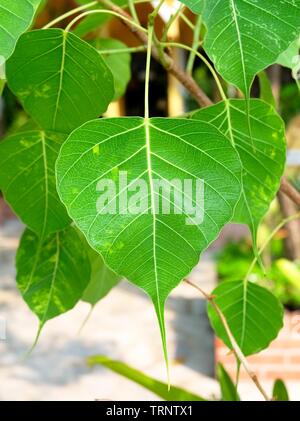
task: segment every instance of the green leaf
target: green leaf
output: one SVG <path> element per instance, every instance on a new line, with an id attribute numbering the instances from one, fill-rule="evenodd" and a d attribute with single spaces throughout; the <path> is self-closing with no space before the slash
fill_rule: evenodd
<path id="1" fill-rule="evenodd" d="M 288 47 L 286 51 L 284 51 L 278 58 L 276 62 L 282 66 L 293 70 L 296 65 L 299 64 L 299 50 L 300 40 L 298 37 L 296 40 L 292 42 L 292 44 Z"/>
<path id="2" fill-rule="evenodd" d="M 169 294 L 198 262 L 200 253 L 217 237 L 221 229 L 231 218 L 240 193 L 240 165 L 237 153 L 225 137 L 210 124 L 193 120 L 157 118 L 147 120 L 137 117 L 95 120 L 84 125 L 72 133 L 62 147 L 57 163 L 57 177 L 59 194 L 71 217 L 85 235 L 90 245 L 103 256 L 105 263 L 114 271 L 143 289 L 151 298 L 155 306 L 165 346 L 164 303 Z M 185 194 L 184 199 L 196 205 L 197 214 L 182 209 L 173 197 L 179 196 L 182 191 L 174 179 L 182 183 L 184 179 L 190 180 L 194 188 L 190 195 Z M 109 182 L 107 206 L 98 202 L 103 199 L 99 185 Z M 205 200 L 204 220 L 202 221 L 203 206 L 201 180 L 204 180 Z M 119 179 L 125 173 L 127 177 L 124 189 L 119 186 Z M 165 187 L 162 192 L 154 188 L 155 181 L 163 183 Z M 157 205 L 159 201 L 170 207 L 170 212 Z M 199 195 L 197 202 L 194 194 L 197 182 Z M 114 182 L 121 188 L 118 194 L 114 190 Z M 121 200 L 117 210 L 113 205 Z M 173 194 L 169 195 L 168 188 L 172 189 Z M 124 200 L 124 193 L 128 201 Z"/>
<path id="3" fill-rule="evenodd" d="M 113 360 L 105 356 L 99 355 L 89 357 L 87 361 L 89 366 L 101 365 L 111 370 L 116 373 L 121 375 L 134 382 L 142 386 L 148 390 L 152 392 L 161 398 L 167 401 L 204 401 L 205 399 L 193 393 L 183 389 L 175 386 L 171 386 L 169 391 L 168 385 L 145 374 L 119 361 Z"/>
<path id="4" fill-rule="evenodd" d="M 114 83 L 112 74 L 105 62 L 94 48 L 71 33 L 66 32 L 60 29 L 35 30 L 25 34 L 20 38 L 15 51 L 13 55 L 7 63 L 7 77 L 9 86 L 13 93 L 18 96 L 25 109 L 44 130 L 53 130 L 68 133 L 89 119 L 96 118 L 106 110 L 114 95 Z"/>
<path id="5" fill-rule="evenodd" d="M 125 44 L 117 40 L 111 39 L 97 39 L 93 45 L 98 50 L 113 74 L 114 78 L 115 93 L 114 100 L 116 100 L 124 95 L 126 91 L 129 82 L 131 78 L 131 57 L 130 53 L 126 52 L 121 52 L 121 50 L 127 47 Z M 120 50 L 120 53 L 102 53 L 101 51 L 116 50 Z"/>
<path id="6" fill-rule="evenodd" d="M 182 3 L 189 7 L 193 12 L 197 14 L 201 14 L 203 10 L 205 0 L 180 0 L 181 2 Z"/>
<path id="7" fill-rule="evenodd" d="M 110 292 L 120 281 L 122 278 L 108 268 L 103 261 L 102 257 L 96 252 L 87 244 L 87 252 L 90 260 L 91 266 L 91 274 L 90 281 L 83 295 L 82 300 L 94 306 Z"/>
<path id="8" fill-rule="evenodd" d="M 27 131 L 23 131 L 11 136 L 0 142 L 0 187 L 7 201 L 22 220 L 27 226 L 41 236 L 46 236 L 53 232 L 60 230 L 69 225 L 70 221 L 66 211 L 59 198 L 56 191 L 55 164 L 60 147 L 65 139 L 65 135 L 52 132 L 46 132 L 39 130 L 31 130 Z"/>
<path id="9" fill-rule="evenodd" d="M 251 138 L 248 129 L 247 104 L 242 100 L 230 100 L 226 102 L 222 102 L 194 113 L 192 117 L 196 119 L 200 119 L 211 123 L 232 140 L 240 157 L 242 166 L 242 194 L 234 215 L 234 221 L 238 223 L 244 223 L 248 225 L 255 241 L 259 223 L 266 213 L 279 188 L 281 177 L 284 171 L 286 156 L 286 150 L 285 131 L 283 121 L 271 106 L 260 100 L 253 99 L 249 100 L 249 119 L 251 127 Z"/>
<path id="10" fill-rule="evenodd" d="M 211 293 L 215 298 L 214 300 L 224 315 L 231 331 L 237 343 L 245 356 L 257 353 L 268 347 L 271 342 L 276 338 L 280 330 L 283 326 L 283 307 L 274 295 L 266 289 L 250 282 L 236 281 L 224 281 Z M 208 313 L 211 324 L 217 335 L 231 350 L 232 348 L 230 340 L 220 319 L 211 304 L 208 304 Z"/>
<path id="11" fill-rule="evenodd" d="M 41 327 L 49 320 L 73 308 L 81 298 L 90 278 L 90 266 L 88 257 L 81 245 L 81 240 L 74 228 L 70 227 L 65 230 L 51 235 L 43 241 L 38 238 L 34 233 L 26 229 L 22 237 L 20 245 L 17 254 L 17 285 L 25 301 L 29 307 L 39 318 Z"/>
<path id="12" fill-rule="evenodd" d="M 273 94 L 272 85 L 270 80 L 267 75 L 266 71 L 261 71 L 258 75 L 260 90 L 260 99 L 264 100 L 265 102 L 269 104 L 276 109 L 276 102 Z"/>
<path id="13" fill-rule="evenodd" d="M 285 51 L 292 42 L 300 35 L 300 0 L 284 0 L 278 1 L 264 0 L 220 0 L 218 2 L 208 1 L 204 2 L 203 20 L 207 28 L 204 44 L 204 49 L 214 63 L 217 70 L 223 77 L 227 81 L 238 87 L 245 95 L 249 97 L 249 90 L 255 76 L 259 72 L 275 62 L 280 54 Z"/>
<path id="14" fill-rule="evenodd" d="M 10 57 L 14 50 L 18 39 L 30 26 L 34 16 L 36 9 L 40 2 L 40 0 L 20 0 L 16 1 L 8 0 L 0 0 L 0 55 L 7 59 Z"/>
<path id="15" fill-rule="evenodd" d="M 109 14 L 99 13 L 95 14 L 87 15 L 80 21 L 73 31 L 76 35 L 80 37 L 84 37 L 91 32 L 97 31 L 114 16 Z M 127 0 L 113 0 L 116 5 L 122 6 L 127 4 Z M 105 5 L 101 4 L 88 9 L 89 10 L 106 9 Z M 85 4 L 90 3 L 90 0 L 77 0 L 77 3 L 81 4 Z"/>
<path id="16" fill-rule="evenodd" d="M 221 392 L 222 400 L 225 401 L 240 401 L 240 398 L 237 389 L 234 384 L 232 380 L 222 364 L 220 362 L 217 366 L 217 376 L 220 383 Z"/>
<path id="17" fill-rule="evenodd" d="M 273 399 L 277 401 L 290 401 L 288 391 L 283 381 L 279 379 L 277 379 L 274 384 L 273 391 Z"/>

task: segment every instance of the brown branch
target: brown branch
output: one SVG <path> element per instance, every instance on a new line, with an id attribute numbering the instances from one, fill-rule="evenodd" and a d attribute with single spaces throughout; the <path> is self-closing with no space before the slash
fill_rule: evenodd
<path id="1" fill-rule="evenodd" d="M 260 383 L 257 376 L 254 371 L 250 367 L 248 362 L 236 341 L 231 331 L 227 321 L 223 313 L 219 307 L 216 303 L 213 296 L 209 295 L 204 291 L 198 285 L 187 279 L 183 281 L 199 291 L 204 297 L 211 304 L 221 321 L 230 341 L 233 350 L 236 356 L 243 366 L 245 370 L 256 386 L 266 401 L 270 400 L 267 394 Z"/>
<path id="2" fill-rule="evenodd" d="M 284 176 L 281 181 L 280 190 L 282 192 L 287 196 L 299 207 L 300 207 L 300 194 Z"/>
<path id="3" fill-rule="evenodd" d="M 152 54 L 153 58 L 160 62 L 164 67 L 168 71 L 174 76 L 176 77 L 198 103 L 200 106 L 204 107 L 212 105 L 213 103 L 209 97 L 202 90 L 191 76 L 178 66 L 176 62 L 167 54 L 164 52 L 162 56 L 155 45 L 152 48 Z M 300 207 L 300 194 L 288 181 L 284 176 L 281 182 L 280 191 L 290 198 L 296 205 Z M 114 4 L 109 0 L 97 0 L 109 9 L 117 12 L 128 19 L 133 19 L 130 15 L 120 7 Z M 137 37 L 144 45 L 147 45 L 148 38 L 146 34 L 136 28 L 127 21 L 122 21 Z"/>

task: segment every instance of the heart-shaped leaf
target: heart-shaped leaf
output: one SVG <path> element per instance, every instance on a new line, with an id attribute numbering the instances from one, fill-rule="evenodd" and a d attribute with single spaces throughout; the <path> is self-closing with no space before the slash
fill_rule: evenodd
<path id="1" fill-rule="evenodd" d="M 215 302 L 225 317 L 229 327 L 237 343 L 245 356 L 257 353 L 266 348 L 277 336 L 283 325 L 283 307 L 274 295 L 266 289 L 250 282 L 238 281 L 225 281 L 220 284 L 212 293 Z M 230 340 L 218 315 L 210 303 L 208 306 L 208 313 L 212 326 L 217 334 L 230 349 L 232 349 Z"/>
<path id="2" fill-rule="evenodd" d="M 66 136 L 52 132 L 47 132 L 36 130 L 22 131 L 13 135 L 0 142 L 0 187 L 7 201 L 26 225 L 42 237 L 46 236 L 53 232 L 60 230 L 66 227 L 70 222 L 68 215 L 57 194 L 56 188 L 55 169 L 55 163 L 60 148 Z"/>
<path id="3" fill-rule="evenodd" d="M 229 82 L 238 87 L 248 97 L 250 87 L 256 74 L 275 62 L 280 54 L 285 51 L 292 42 L 300 35 L 300 0 L 283 0 L 279 1 L 261 0 L 221 0 L 217 1 L 200 1 L 199 12 L 204 4 L 202 17 L 207 29 L 204 43 L 204 47 L 219 73 Z M 198 11 L 197 2 L 185 0 L 185 3 L 191 6 L 194 11 Z"/>
<path id="4" fill-rule="evenodd" d="M 25 32 L 29 28 L 34 16 L 35 11 L 41 0 L 19 0 L 15 1 L 9 0 L 0 0 L 0 55 L 7 59 L 11 56 L 15 48 L 16 43 L 21 34 Z"/>
<path id="5" fill-rule="evenodd" d="M 251 127 L 251 138 L 248 129 L 247 104 L 242 100 L 229 100 L 193 113 L 193 118 L 200 119 L 211 123 L 226 135 L 234 144 L 240 157 L 242 165 L 242 194 L 234 215 L 234 222 L 248 224 L 255 240 L 259 223 L 268 210 L 271 203 L 278 191 L 286 160 L 286 150 L 285 131 L 283 121 L 275 111 L 273 107 L 260 100 L 251 99 L 249 103 L 249 119 Z"/>
<path id="6" fill-rule="evenodd" d="M 85 235 L 92 247 L 100 253 L 109 267 L 141 288 L 150 296 L 155 306 L 159 321 L 164 345 L 165 345 L 164 304 L 170 292 L 192 269 L 198 262 L 200 253 L 216 238 L 224 224 L 230 221 L 240 194 L 240 162 L 237 154 L 226 137 L 210 124 L 194 120 L 153 118 L 149 120 L 137 117 L 98 120 L 87 123 L 72 133 L 62 147 L 57 163 L 57 177 L 59 194 L 73 220 Z"/>
<path id="7" fill-rule="evenodd" d="M 90 265 L 88 257 L 82 245 L 80 237 L 74 228 L 70 227 L 65 230 L 51 235 L 44 240 L 40 240 L 34 233 L 26 229 L 22 237 L 20 245 L 17 254 L 16 265 L 17 263 L 17 285 L 25 301 L 33 312 L 37 315 L 40 321 L 40 328 L 49 320 L 73 308 L 77 302 L 81 299 L 83 293 L 86 288 L 90 278 Z"/>
<path id="8" fill-rule="evenodd" d="M 106 110 L 114 95 L 114 80 L 110 70 L 100 55 L 92 46 L 81 40 L 73 34 L 59 29 L 48 29 L 28 32 L 19 39 L 15 52 L 7 63 L 7 76 L 9 87 L 20 99 L 25 109 L 43 129 L 68 133 L 89 119 L 96 118 Z"/>

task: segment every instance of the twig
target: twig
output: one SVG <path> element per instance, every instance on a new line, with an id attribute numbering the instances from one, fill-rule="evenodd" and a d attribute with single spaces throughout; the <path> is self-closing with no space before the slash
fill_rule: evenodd
<path id="1" fill-rule="evenodd" d="M 296 205 L 300 207 L 300 194 L 292 185 L 286 178 L 287 177 L 282 177 L 280 188 L 281 192 L 282 192 L 292 200 Z"/>
<path id="2" fill-rule="evenodd" d="M 230 328 L 224 315 L 216 303 L 213 296 L 209 295 L 198 286 L 188 279 L 184 279 L 184 282 L 188 284 L 199 291 L 212 306 L 216 312 L 220 319 L 222 323 L 230 341 L 232 346 L 232 348 L 238 359 L 243 366 L 245 370 L 256 386 L 257 388 L 263 396 L 266 401 L 270 400 L 267 394 L 260 383 L 257 376 L 254 372 L 249 365 L 247 360 L 244 355 L 231 332 Z"/>

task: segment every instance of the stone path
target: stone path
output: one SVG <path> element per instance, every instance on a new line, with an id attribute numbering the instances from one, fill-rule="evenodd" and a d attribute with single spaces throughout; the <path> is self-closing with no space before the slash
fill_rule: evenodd
<path id="1" fill-rule="evenodd" d="M 155 395 L 101 367 L 90 369 L 86 366 L 85 357 L 95 354 L 104 354 L 124 361 L 149 374 L 165 381 L 165 372 L 158 329 L 152 306 L 146 296 L 139 290 L 124 282 L 96 307 L 88 323 L 79 336 L 78 330 L 89 309 L 88 305 L 81 303 L 72 311 L 48 323 L 45 327 L 37 347 L 31 357 L 24 361 L 23 356 L 30 346 L 37 330 L 37 321 L 20 297 L 15 287 L 14 256 L 22 226 L 13 220 L 0 227 L 0 318 L 6 322 L 6 340 L 0 340 L 0 400 L 92 400 L 96 399 L 129 400 L 157 399 Z M 172 383 L 189 389 L 206 397 L 218 396 L 219 388 L 216 381 L 212 379 L 214 362 L 213 343 L 213 336 L 205 315 L 205 303 L 199 299 L 197 292 L 185 285 L 181 285 L 174 292 L 168 302 L 166 313 L 169 351 L 172 363 L 171 373 Z M 204 288 L 211 289 L 215 279 L 214 265 L 207 254 L 191 277 L 202 281 Z"/>

